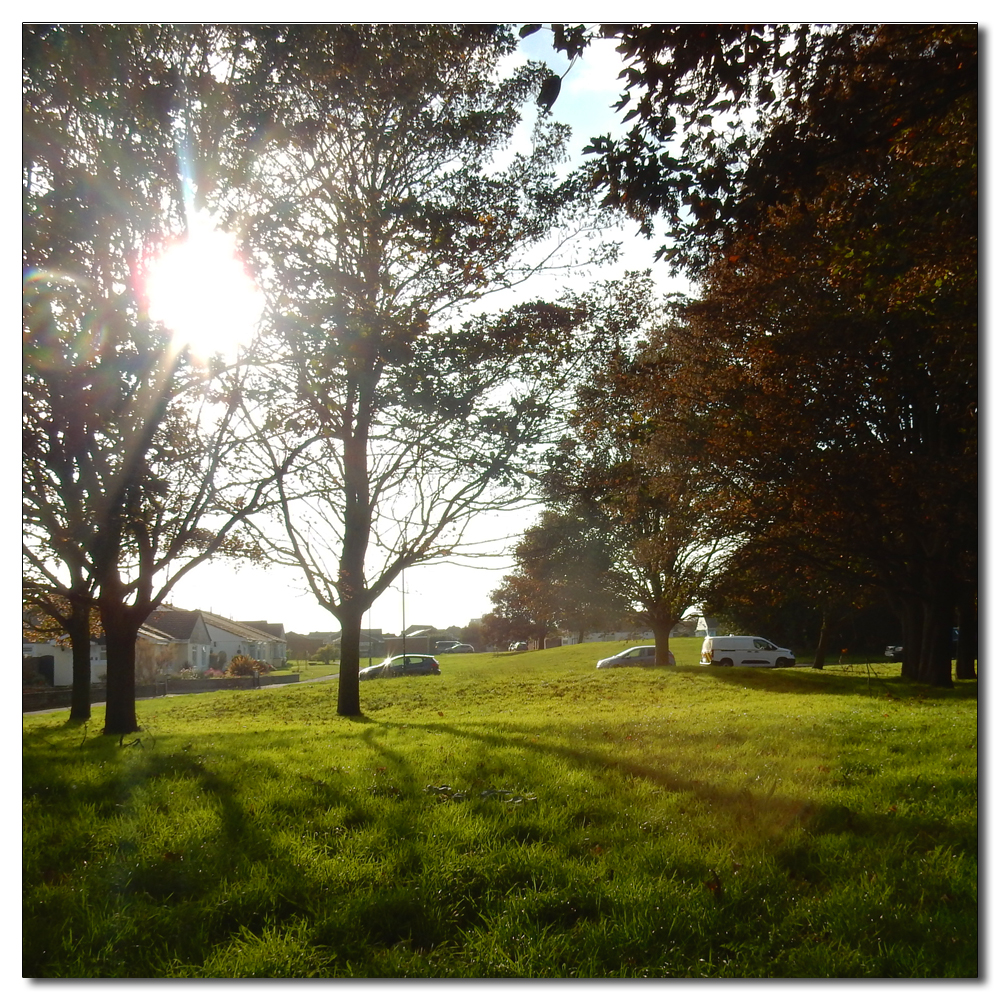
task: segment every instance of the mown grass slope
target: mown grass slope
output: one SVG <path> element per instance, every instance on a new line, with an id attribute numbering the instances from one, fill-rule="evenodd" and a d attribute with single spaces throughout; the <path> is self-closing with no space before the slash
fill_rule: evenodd
<path id="1" fill-rule="evenodd" d="M 971 977 L 978 972 L 977 703 L 974 681 L 944 692 L 915 688 L 894 677 L 898 665 L 845 664 L 819 671 L 703 668 L 697 664 L 699 641 L 678 640 L 676 668 L 595 671 L 595 661 L 623 645 L 597 644 L 521 654 L 441 656 L 443 676 L 365 682 L 362 719 L 340 719 L 332 683 L 141 702 L 139 738 L 120 741 L 100 736 L 99 712 L 89 727 L 69 727 L 64 712 L 24 720 L 24 969 L 30 977 Z"/>

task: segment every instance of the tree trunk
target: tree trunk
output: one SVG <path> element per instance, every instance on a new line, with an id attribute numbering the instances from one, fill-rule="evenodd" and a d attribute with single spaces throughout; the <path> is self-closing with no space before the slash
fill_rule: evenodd
<path id="1" fill-rule="evenodd" d="M 977 677 L 976 664 L 978 645 L 978 616 L 976 594 L 970 589 L 966 589 L 961 595 L 957 609 L 959 633 L 956 654 L 955 677 L 961 680 L 971 680 Z"/>
<path id="2" fill-rule="evenodd" d="M 953 602 L 939 592 L 931 592 L 925 600 L 923 610 L 923 621 L 917 679 L 919 682 L 940 687 L 952 687 L 951 644 L 951 637 Z M 936 586 L 934 591 L 940 591 L 942 587 Z"/>
<path id="3" fill-rule="evenodd" d="M 353 717 L 361 715 L 359 681 L 361 631 L 365 609 L 357 605 L 340 609 L 337 617 L 342 627 L 341 638 L 337 713 L 342 716 Z"/>
<path id="4" fill-rule="evenodd" d="M 670 632 L 677 621 L 663 621 L 653 619 L 650 623 L 654 636 L 655 646 L 655 666 L 669 666 L 669 644 Z"/>
<path id="5" fill-rule="evenodd" d="M 822 616 L 820 630 L 812 666 L 813 669 L 821 670 L 824 668 L 828 634 L 828 620 L 825 607 L 822 612 Z"/>
<path id="6" fill-rule="evenodd" d="M 91 711 L 90 607 L 89 603 L 78 607 L 75 603 L 71 605 L 70 619 L 67 624 L 72 650 L 72 685 L 70 715 L 70 721 L 83 722 L 90 719 Z"/>
<path id="7" fill-rule="evenodd" d="M 337 585 L 339 605 L 335 613 L 342 627 L 337 713 L 342 716 L 353 717 L 361 715 L 358 671 L 360 667 L 360 640 L 364 614 L 371 602 L 366 590 L 365 561 L 371 530 L 370 486 L 368 462 L 368 410 L 377 380 L 369 369 L 359 380 L 359 407 L 363 415 L 359 416 L 353 433 L 346 434 L 344 441 L 344 534 Z"/>
<path id="8" fill-rule="evenodd" d="M 126 605 L 120 586 L 114 581 L 102 586 L 98 604 L 107 646 L 107 685 L 105 726 L 103 732 L 107 735 L 124 735 L 138 731 L 135 702 L 136 686 L 135 676 L 136 644 L 139 628 L 152 609 Z"/>
<path id="9" fill-rule="evenodd" d="M 105 620 L 102 614 L 107 644 L 107 685 L 105 726 L 103 732 L 107 735 L 123 735 L 138 731 L 135 701 L 136 688 L 135 679 L 135 651 L 138 627 L 130 624 L 125 616 L 112 623 Z"/>
<path id="10" fill-rule="evenodd" d="M 923 614 L 918 601 L 914 598 L 905 598 L 900 614 L 902 652 L 901 657 L 901 676 L 910 680 L 918 680 L 921 648 L 923 636 L 922 626 Z"/>

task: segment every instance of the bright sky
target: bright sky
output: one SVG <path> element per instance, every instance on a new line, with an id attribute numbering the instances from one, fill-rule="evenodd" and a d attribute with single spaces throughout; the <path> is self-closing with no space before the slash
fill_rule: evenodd
<path id="1" fill-rule="evenodd" d="M 490 611 L 489 595 L 510 568 L 510 559 L 502 553 L 535 518 L 531 512 L 510 512 L 486 516 L 473 527 L 474 537 L 484 539 L 511 538 L 508 546 L 494 545 L 498 558 L 478 562 L 476 567 L 449 565 L 415 567 L 374 605 L 365 625 L 393 633 L 407 626 L 418 624 L 441 627 L 462 626 Z M 174 588 L 169 602 L 181 607 L 205 609 L 238 620 L 265 620 L 284 623 L 285 629 L 299 632 L 339 630 L 339 625 L 329 613 L 318 606 L 297 570 L 276 566 L 260 568 L 218 562 L 196 568 Z M 554 109 L 555 117 L 575 128 L 571 148 L 581 149 L 592 135 L 619 131 L 617 115 L 609 108 L 620 94 L 617 76 L 621 64 L 610 43 L 593 46 L 563 80 L 562 90 Z M 616 237 L 624 242 L 622 259 L 613 267 L 601 272 L 600 278 L 610 278 L 628 269 L 653 267 L 652 255 L 657 245 L 634 236 L 635 226 L 627 223 Z M 551 48 L 551 33 L 545 28 L 521 44 L 526 57 L 543 60 L 561 75 L 567 67 L 567 60 Z M 656 268 L 666 281 L 665 267 Z"/>

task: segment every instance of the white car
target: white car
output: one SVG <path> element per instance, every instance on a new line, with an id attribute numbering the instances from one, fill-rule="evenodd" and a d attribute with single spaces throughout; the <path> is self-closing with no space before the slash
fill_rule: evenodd
<path id="1" fill-rule="evenodd" d="M 617 667 L 640 666 L 654 666 L 656 645 L 644 645 L 633 647 L 613 656 L 605 658 L 597 662 L 596 668 L 601 669 Z M 675 659 L 672 651 L 668 651 L 668 665 L 675 666 Z"/>
<path id="2" fill-rule="evenodd" d="M 795 656 L 791 650 L 777 646 L 768 640 L 758 636 L 710 636 L 705 638 L 701 653 L 701 663 L 705 665 L 712 664 L 718 666 L 751 666 L 786 667 L 795 665 Z"/>

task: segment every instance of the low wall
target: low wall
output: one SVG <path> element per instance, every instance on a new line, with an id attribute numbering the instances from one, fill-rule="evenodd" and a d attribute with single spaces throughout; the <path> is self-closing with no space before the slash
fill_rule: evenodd
<path id="1" fill-rule="evenodd" d="M 136 686 L 136 699 L 145 699 L 164 696 L 171 694 L 202 693 L 215 690 L 246 689 L 299 682 L 298 674 L 275 676 L 263 675 L 258 678 L 248 677 L 226 678 L 208 678 L 195 680 L 169 679 L 151 684 Z M 71 705 L 71 687 L 66 687 L 25 689 L 22 693 L 22 712 L 40 711 L 48 709 L 67 708 Z M 99 704 L 106 701 L 106 685 L 96 684 L 91 686 L 91 704 Z"/>

